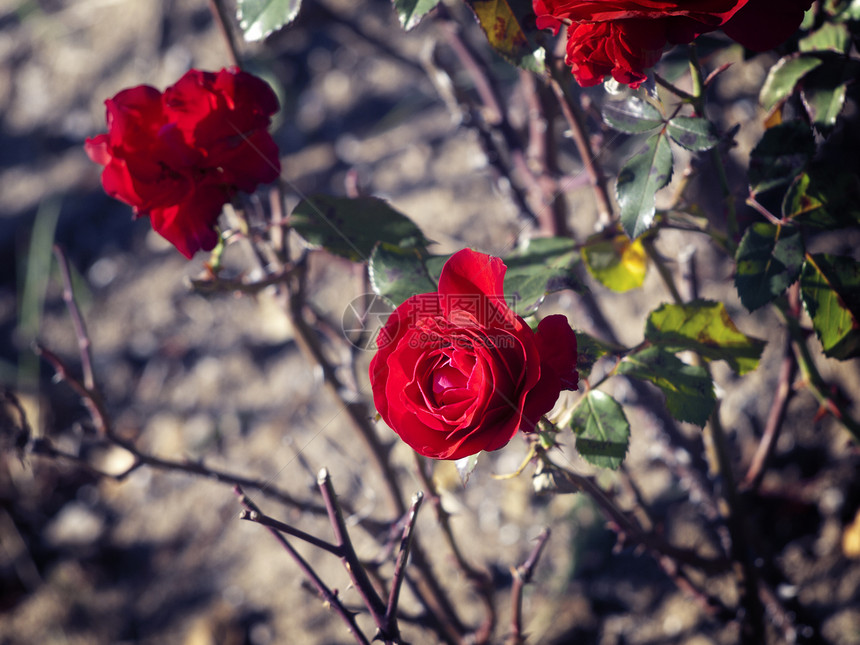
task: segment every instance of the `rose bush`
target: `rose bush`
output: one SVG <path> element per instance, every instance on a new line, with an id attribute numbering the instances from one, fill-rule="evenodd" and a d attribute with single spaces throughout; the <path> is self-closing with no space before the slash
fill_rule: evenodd
<path id="1" fill-rule="evenodd" d="M 369 368 L 375 406 L 383 419 L 405 442 L 422 455 L 439 459 L 458 459 L 485 450 L 496 450 L 507 444 L 518 430 L 532 431 L 539 419 L 553 407 L 562 389 L 577 389 L 576 338 L 564 315 L 553 315 L 542 319 L 535 332 L 505 303 L 503 285 L 506 268 L 500 259 L 467 249 L 454 254 L 442 269 L 437 292 L 414 295 L 396 308 L 377 337 L 378 350 Z"/>
<path id="2" fill-rule="evenodd" d="M 798 28 L 804 13 L 811 5 L 810 0 L 533 0 L 538 29 L 550 28 L 555 34 L 565 22 L 569 23 L 566 61 L 580 86 L 590 86 L 602 82 L 605 76 L 610 75 L 619 82 L 637 88 L 646 78 L 646 70 L 658 62 L 666 45 L 689 43 L 703 33 L 721 29 L 736 41 L 755 51 L 764 51 L 780 44 Z"/>
<path id="3" fill-rule="evenodd" d="M 266 83 L 253 75 L 234 69 L 224 69 L 217 73 L 191 70 L 163 93 L 152 87 L 144 85 L 124 90 L 106 101 L 108 132 L 86 140 L 85 149 L 92 160 L 104 166 L 102 185 L 108 194 L 132 206 L 136 216 L 149 215 L 152 227 L 189 259 L 199 249 L 211 250 L 218 241 L 215 224 L 223 206 L 239 191 L 253 192 L 259 184 L 274 181 L 280 174 L 278 148 L 267 130 L 271 117 L 278 109 L 277 97 Z"/>

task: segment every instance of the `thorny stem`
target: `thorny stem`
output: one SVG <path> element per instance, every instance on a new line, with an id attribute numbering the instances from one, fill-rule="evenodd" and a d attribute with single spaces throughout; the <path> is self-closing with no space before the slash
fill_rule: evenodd
<path id="1" fill-rule="evenodd" d="M 538 215 L 541 219 L 541 225 L 549 229 L 553 236 L 570 237 L 571 231 L 567 219 L 568 212 L 565 194 L 559 187 L 564 184 L 568 189 L 572 188 L 576 178 L 562 182 L 556 178 L 559 173 L 557 161 L 557 146 L 552 133 L 551 124 L 553 120 L 550 114 L 554 107 L 554 98 L 544 84 L 537 84 L 535 75 L 526 70 L 520 70 L 520 78 L 522 91 L 528 106 L 528 137 L 525 160 L 527 168 L 535 174 L 536 191 L 539 195 L 542 206 Z M 543 216 L 548 207 L 552 218 Z"/>
<path id="2" fill-rule="evenodd" d="M 551 228 L 540 218 L 545 210 L 543 206 L 543 187 L 529 167 L 521 140 L 501 106 L 501 101 L 486 68 L 461 37 L 457 25 L 443 19 L 441 23 L 447 42 L 463 67 L 469 72 L 482 104 L 476 107 L 473 101 L 460 90 L 454 81 L 456 73 L 448 69 L 431 54 L 425 57 L 426 72 L 439 93 L 462 123 L 475 131 L 488 162 L 500 178 L 506 179 L 505 189 L 523 216 L 532 224 L 538 224 L 547 229 Z M 534 208 L 528 199 L 531 194 L 539 195 L 539 208 Z"/>
<path id="3" fill-rule="evenodd" d="M 101 397 L 96 390 L 89 390 L 82 381 L 73 376 L 67 366 L 56 354 L 39 343 L 34 343 L 33 350 L 38 357 L 43 358 L 53 367 L 56 377 L 59 381 L 65 381 L 77 394 L 88 411 L 98 434 L 102 436 L 110 438 L 111 430 L 107 412 L 102 402 Z"/>
<path id="4" fill-rule="evenodd" d="M 373 426 L 370 413 L 362 402 L 346 400 L 343 386 L 333 364 L 326 357 L 314 331 L 307 322 L 304 315 L 304 302 L 306 270 L 306 262 L 300 262 L 300 270 L 291 274 L 287 282 L 287 312 L 296 334 L 297 343 L 311 363 L 320 367 L 325 385 L 340 403 L 349 416 L 369 451 L 374 462 L 382 474 L 391 508 L 397 516 L 402 516 L 406 511 L 406 507 L 401 496 L 397 481 L 388 457 L 388 450 L 379 439 Z"/>
<path id="5" fill-rule="evenodd" d="M 682 303 L 682 298 L 679 292 L 672 275 L 662 257 L 655 247 L 653 237 L 649 235 L 643 235 L 641 239 L 644 250 L 656 268 L 661 279 L 665 285 L 675 303 L 678 304 Z"/>
<path id="6" fill-rule="evenodd" d="M 247 281 L 241 278 L 228 278 L 211 275 L 204 278 L 188 279 L 189 286 L 195 291 L 203 295 L 214 294 L 239 293 L 247 295 L 255 295 L 271 286 L 282 283 L 296 267 L 288 266 L 283 269 L 257 280 Z"/>
<path id="7" fill-rule="evenodd" d="M 339 557 L 342 555 L 342 550 L 337 546 L 330 543 L 259 512 L 245 509 L 240 515 L 238 519 L 247 520 L 277 530 L 302 540 L 314 546 Z"/>
<path id="8" fill-rule="evenodd" d="M 171 471 L 200 476 L 223 483 L 254 490 L 289 507 L 323 516 L 326 512 L 324 507 L 308 502 L 300 501 L 276 487 L 269 481 L 257 480 L 214 469 L 199 462 L 171 460 L 162 458 L 143 452 L 132 442 L 118 436 L 111 431 L 110 438 L 111 443 L 129 452 L 133 458 L 133 464 L 121 473 L 111 473 L 100 470 L 92 466 L 83 458 L 75 454 L 71 454 L 55 448 L 49 440 L 41 439 L 32 443 L 30 447 L 31 454 L 68 460 L 82 465 L 95 474 L 121 482 L 140 467 L 147 466 L 158 470 Z M 72 386 L 77 393 L 79 388 Z"/>
<path id="9" fill-rule="evenodd" d="M 550 527 L 545 527 L 536 539 L 536 544 L 531 553 L 523 564 L 512 570 L 513 581 L 511 595 L 512 605 L 511 634 L 508 640 L 508 645 L 522 645 L 526 642 L 522 629 L 522 609 L 523 591 L 526 584 L 530 583 L 535 568 L 551 533 Z"/>
<path id="10" fill-rule="evenodd" d="M 724 572 L 729 564 L 724 560 L 703 557 L 693 551 L 668 544 L 654 534 L 644 531 L 638 522 L 618 507 L 614 499 L 589 477 L 575 473 L 551 461 L 547 455 L 543 454 L 542 459 L 565 478 L 575 489 L 584 492 L 592 499 L 611 522 L 619 529 L 621 542 L 628 541 L 637 543 L 659 555 L 667 556 L 682 563 L 697 567 L 707 573 Z"/>
<path id="11" fill-rule="evenodd" d="M 548 81 L 557 99 L 563 115 L 568 124 L 573 139 L 587 173 L 591 180 L 597 204 L 598 218 L 598 225 L 604 228 L 610 225 L 613 219 L 613 208 L 608 189 L 606 177 L 596 155 L 592 149 L 584 123 L 584 117 L 577 101 L 569 95 L 556 77 L 551 76 Z"/>
<path id="12" fill-rule="evenodd" d="M 95 382 L 91 349 L 91 342 L 86 330 L 86 326 L 74 296 L 70 270 L 68 261 L 63 251 L 58 245 L 54 245 L 53 250 L 58 263 L 63 283 L 63 299 L 72 320 L 79 350 L 83 377 L 83 386 L 90 392 L 95 391 Z"/>
<path id="13" fill-rule="evenodd" d="M 438 489 L 426 467 L 428 461 L 415 452 L 416 470 L 434 508 L 438 524 L 441 528 L 458 568 L 471 583 L 485 606 L 486 616 L 483 623 L 477 631 L 474 637 L 475 642 L 479 643 L 486 642 L 492 634 L 496 621 L 496 614 L 491 580 L 487 572 L 476 569 L 466 561 L 453 534 L 450 522 L 450 514 L 444 509 Z"/>
<path id="14" fill-rule="evenodd" d="M 735 565 L 735 576 L 737 581 L 741 604 L 744 609 L 741 625 L 741 642 L 745 645 L 752 645 L 764 642 L 765 634 L 763 609 L 759 595 L 758 576 L 754 566 L 748 540 L 743 508 L 738 492 L 728 447 L 728 443 L 720 417 L 720 401 L 717 400 L 705 429 L 707 454 L 712 475 L 719 481 L 724 504 L 721 510 L 731 540 L 730 549 L 731 558 Z M 685 284 L 685 292 L 692 299 L 698 298 L 697 285 L 695 281 L 695 255 L 690 255 L 689 259 L 690 267 L 685 273 L 689 282 Z M 708 366 L 702 366 L 711 374 Z"/>
<path id="15" fill-rule="evenodd" d="M 386 633 L 396 633 L 396 627 L 397 611 L 400 592 L 405 575 L 406 565 L 413 540 L 413 532 L 417 515 L 423 500 L 422 492 L 417 492 L 413 497 L 408 516 L 403 530 L 388 600 L 385 610 L 384 620 Z"/>
<path id="16" fill-rule="evenodd" d="M 354 426 L 367 447 L 376 466 L 382 475 L 391 507 L 397 516 L 403 516 L 407 510 L 400 494 L 398 480 L 388 457 L 388 450 L 378 438 L 366 406 L 360 401 L 346 399 L 347 395 L 334 367 L 325 355 L 316 335 L 304 317 L 304 288 L 306 272 L 306 262 L 297 262 L 302 269 L 290 275 L 287 281 L 286 308 L 296 334 L 297 343 L 311 362 L 320 368 L 327 388 L 347 412 Z M 413 546 L 412 553 L 413 564 L 420 575 L 421 595 L 437 622 L 441 633 L 456 641 L 463 632 L 462 624 L 434 573 L 420 545 L 416 542 Z"/>
<path id="17" fill-rule="evenodd" d="M 733 195 L 729 184 L 723 159 L 719 145 L 712 147 L 710 153 L 719 180 L 723 195 L 730 248 L 733 252 L 738 229 L 737 215 Z M 690 67 L 693 83 L 692 102 L 696 116 L 705 117 L 705 92 L 706 86 L 699 58 L 695 45 L 690 44 Z"/>
<path id="18" fill-rule="evenodd" d="M 653 74 L 656 83 L 683 100 L 690 103 L 694 103 L 696 100 L 695 96 L 682 90 L 655 72 Z"/>
<path id="19" fill-rule="evenodd" d="M 388 626 L 385 621 L 385 606 L 372 584 L 354 549 L 327 469 L 323 467 L 318 474 L 317 482 L 325 504 L 343 564 L 368 610 L 382 633 L 382 639 L 386 642 L 397 640 L 399 636 L 396 620 L 392 620 Z M 385 631 L 390 627 L 392 632 Z"/>
<path id="20" fill-rule="evenodd" d="M 76 384 L 76 390 L 90 413 L 97 431 L 102 436 L 107 436 L 111 427 L 110 419 L 95 381 L 92 356 L 92 344 L 82 315 L 75 299 L 68 260 L 64 252 L 58 245 L 54 245 L 53 250 L 59 266 L 63 284 L 63 299 L 72 321 L 78 346 L 82 372 L 82 381 L 73 380 Z M 55 368 L 62 363 L 58 357 L 37 343 L 35 350 L 37 354 L 47 359 Z M 58 371 L 58 375 L 68 380 L 70 375 L 66 367 L 62 365 L 62 374 Z"/>
<path id="21" fill-rule="evenodd" d="M 741 625 L 741 642 L 747 645 L 757 645 L 764 642 L 765 635 L 763 607 L 759 595 L 758 576 L 753 563 L 746 532 L 743 510 L 737 488 L 728 452 L 726 435 L 719 416 L 720 403 L 718 400 L 706 427 L 706 433 L 711 439 L 715 459 L 713 466 L 720 481 L 722 494 L 725 504 L 723 511 L 724 517 L 731 539 L 731 557 L 735 564 L 737 581 L 740 595 L 740 602 L 744 609 Z"/>
<path id="22" fill-rule="evenodd" d="M 777 311 L 785 322 L 793 343 L 795 355 L 804 378 L 804 384 L 807 385 L 823 410 L 829 413 L 847 430 L 853 435 L 856 440 L 860 441 L 860 423 L 852 417 L 847 409 L 834 399 L 831 391 L 818 369 L 808 347 L 806 333 L 801 327 L 797 317 L 788 312 L 784 305 L 777 301 Z M 807 261 L 811 260 L 807 253 Z"/>
<path id="23" fill-rule="evenodd" d="M 281 534 L 278 529 L 267 527 L 269 531 L 295 561 L 306 577 L 314 586 L 328 605 L 333 608 L 346 624 L 348 629 L 358 643 L 365 645 L 370 645 L 370 641 L 363 635 L 355 621 L 355 615 L 344 607 L 336 593 L 332 592 L 319 577 L 313 569 Z M 263 515 L 260 510 L 244 493 L 238 485 L 234 490 L 238 497 L 242 506 L 248 511 Z"/>
<path id="24" fill-rule="evenodd" d="M 209 0 L 209 7 L 213 18 L 226 44 L 231 65 L 241 69 L 241 61 L 233 32 L 229 27 L 230 21 L 229 15 L 223 5 L 222 0 Z"/>
<path id="25" fill-rule="evenodd" d="M 31 453 L 70 460 L 84 465 L 96 474 L 121 481 L 142 466 L 203 476 L 220 482 L 255 490 L 288 506 L 301 510 L 321 514 L 326 510 L 320 506 L 300 501 L 274 486 L 271 481 L 257 480 L 214 469 L 197 462 L 165 459 L 147 453 L 139 449 L 135 443 L 120 436 L 115 432 L 102 400 L 101 392 L 96 385 L 90 352 L 91 341 L 76 301 L 66 257 L 59 247 L 55 247 L 64 283 L 64 300 L 72 318 L 83 367 L 83 375 L 93 384 L 91 388 L 73 375 L 63 360 L 52 351 L 38 344 L 34 348 L 37 355 L 49 362 L 60 380 L 65 381 L 80 398 L 87 409 L 95 427 L 106 440 L 130 453 L 134 462 L 125 470 L 119 473 L 107 473 L 94 468 L 81 457 L 58 450 L 45 438 L 30 445 Z"/>
<path id="26" fill-rule="evenodd" d="M 777 385 L 762 437 L 743 482 L 743 488 L 753 491 L 757 490 L 763 480 L 767 463 L 776 445 L 784 420 L 793 389 L 792 383 L 798 368 L 797 358 L 792 350 L 791 336 L 787 334 L 783 351 L 783 357 L 779 373 Z M 792 288 L 797 288 L 797 283 Z"/>
<path id="27" fill-rule="evenodd" d="M 746 201 L 746 204 L 754 209 L 772 224 L 777 226 L 781 226 L 785 224 L 785 222 L 775 216 L 764 206 L 757 200 L 754 194 L 750 194 Z"/>

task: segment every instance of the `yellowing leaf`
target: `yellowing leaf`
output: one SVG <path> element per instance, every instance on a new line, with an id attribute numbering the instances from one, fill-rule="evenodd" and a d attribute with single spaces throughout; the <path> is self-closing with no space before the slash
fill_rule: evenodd
<path id="1" fill-rule="evenodd" d="M 543 51 L 528 37 L 525 25 L 526 17 L 534 14 L 530 0 L 466 0 L 475 14 L 492 47 L 504 57 L 519 66 L 532 71 L 540 72 L 544 71 Z"/>
<path id="2" fill-rule="evenodd" d="M 725 360 L 735 372 L 742 376 L 757 367 L 765 342 L 748 336 L 740 332 L 730 317 L 723 303 L 713 301 L 699 300 L 683 304 L 666 304 L 651 312 L 646 324 L 645 339 L 671 352 L 693 350 L 707 360 Z"/>
<path id="3" fill-rule="evenodd" d="M 589 272 L 603 285 L 615 291 L 624 292 L 639 287 L 643 284 L 647 269 L 647 256 L 640 238 L 632 241 L 624 234 L 619 234 L 607 239 L 605 235 L 599 234 L 589 239 L 581 252 Z"/>

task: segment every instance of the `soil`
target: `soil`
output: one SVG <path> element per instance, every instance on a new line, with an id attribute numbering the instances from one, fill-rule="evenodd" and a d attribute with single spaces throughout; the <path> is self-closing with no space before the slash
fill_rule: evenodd
<path id="1" fill-rule="evenodd" d="M 202 296 L 187 285 L 203 271 L 203 253 L 189 262 L 99 187 L 99 169 L 85 157 L 82 141 L 104 129 L 104 99 L 133 84 L 169 85 L 190 67 L 218 70 L 228 64 L 226 47 L 205 3 L 199 0 L 0 0 L 0 378 L 22 401 L 34 434 L 72 453 L 93 432 L 80 400 L 31 351 L 36 338 L 79 372 L 78 347 L 55 268 L 49 271 L 51 241 L 61 244 L 73 265 L 77 292 L 93 343 L 94 369 L 116 429 L 149 453 L 187 459 L 270 483 L 300 499 L 319 504 L 316 474 L 324 466 L 352 513 L 348 521 L 361 558 L 385 557 L 372 524 L 390 521 L 382 483 L 348 421 L 301 353 L 277 301 L 266 291 L 254 297 Z M 95 475 L 77 463 L 17 453 L 14 444 L 17 415 L 10 409 L 0 439 L 0 644 L 182 643 L 186 645 L 353 642 L 341 622 L 309 588 L 295 564 L 263 527 L 237 519 L 240 508 L 230 487 L 209 479 L 143 467 L 121 482 Z M 385 198 L 416 221 L 441 254 L 467 246 L 503 256 L 530 227 L 509 200 L 474 132 L 453 115 L 422 67 L 431 43 L 442 37 L 431 20 L 404 34 L 385 0 L 305 2 L 296 25 L 261 44 L 242 44 L 249 70 L 264 74 L 278 92 L 284 110 L 274 130 L 294 199 L 316 192 L 342 195 L 352 170 L 365 191 Z M 497 594 L 498 624 L 492 642 L 504 642 L 510 623 L 511 568 L 523 563 L 545 525 L 553 532 L 523 601 L 529 643 L 730 645 L 739 641 L 737 622 L 705 611 L 646 553 L 617 544 L 596 507 L 580 494 L 535 496 L 529 469 L 517 478 L 493 478 L 517 470 L 528 448 L 517 438 L 505 450 L 484 456 L 465 487 L 450 462 L 433 469 L 465 559 L 489 571 Z M 860 561 L 842 547 L 860 506 L 860 453 L 846 431 L 804 391 L 791 400 L 785 427 L 760 494 L 744 502 L 758 570 L 797 629 L 797 642 L 860 644 Z M 655 404 L 633 406 L 638 394 L 618 378 L 610 390 L 628 408 L 633 435 L 623 474 L 599 476 L 629 509 L 641 494 L 657 530 L 674 544 L 716 554 L 721 536 L 705 498 L 678 476 L 691 457 L 668 449 Z M 740 380 L 717 365 L 717 381 L 724 394 L 723 414 L 738 474 L 748 466 L 768 412 L 781 358 L 780 324 L 771 313 L 746 314 L 731 287 L 731 267 L 702 241 L 696 241 L 702 296 L 726 301 L 744 332 L 770 341 L 757 372 Z M 721 126 L 743 123 L 735 174 L 762 128 L 755 103 L 733 101 L 758 89 L 773 58 L 765 56 L 742 62 L 736 50 L 734 65 L 717 87 Z M 465 623 L 478 627 L 484 609 L 454 564 L 428 503 L 418 518 L 417 534 Z M 360 270 L 317 252 L 311 259 L 311 293 L 326 317 L 340 322 L 346 304 L 366 290 Z M 647 312 L 669 298 L 654 270 L 638 292 L 617 295 L 591 284 L 624 343 L 639 343 Z M 298 543 L 299 551 L 351 608 L 361 604 L 338 558 Z M 328 520 L 253 495 L 266 513 L 330 540 Z M 581 237 L 594 230 L 595 212 L 590 188 L 581 181 L 567 193 L 574 232 Z M 391 444 L 406 496 L 421 489 L 410 450 L 379 422 L 378 434 Z M 547 299 L 545 311 L 566 313 L 576 327 L 600 335 L 578 295 L 566 292 Z M 860 389 L 857 365 L 821 359 L 820 370 L 857 405 Z M 128 467 L 129 454 L 115 447 L 80 455 L 109 473 Z M 709 581 L 707 591 L 730 605 L 737 599 L 729 574 Z M 610 138 L 602 154 L 609 168 L 617 168 L 632 143 Z M 504 63 L 487 55 L 515 106 L 522 102 Z M 672 259 L 692 242 L 681 235 L 662 239 L 660 251 Z M 559 133 L 563 164 L 579 172 L 573 145 Z M 403 634 L 414 644 L 434 641 L 407 620 Z M 770 643 L 789 641 L 778 616 L 771 616 Z M 564 454 L 578 473 L 596 472 L 575 456 L 570 438 Z M 406 617 L 420 612 L 408 589 L 401 602 Z M 701 443 L 701 430 L 685 425 L 680 430 L 694 446 Z M 245 258 L 230 249 L 227 266 L 242 267 Z M 364 613 L 358 619 L 368 635 L 374 632 Z M 466 31 L 477 48 L 483 46 L 476 30 Z M 386 580 L 394 568 L 389 561 L 379 570 Z M 362 371 L 371 357 L 367 351 L 358 358 Z M 857 249 L 857 239 L 832 243 Z"/>

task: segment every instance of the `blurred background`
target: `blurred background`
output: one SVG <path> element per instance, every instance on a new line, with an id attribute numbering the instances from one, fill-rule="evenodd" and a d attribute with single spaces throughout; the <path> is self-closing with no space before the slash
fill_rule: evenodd
<path id="1" fill-rule="evenodd" d="M 104 100 L 125 88 L 146 83 L 163 90 L 191 67 L 216 71 L 230 63 L 225 44 L 205 0 L 0 0 L 0 380 L 22 403 L 34 433 L 73 453 L 90 429 L 82 403 L 31 350 L 37 339 L 79 371 L 77 343 L 50 248 L 54 241 L 65 249 L 93 345 L 96 376 L 116 428 L 148 452 L 174 459 L 188 458 L 263 481 L 317 504 L 316 472 L 327 466 L 336 489 L 355 512 L 349 519 L 360 557 L 381 557 L 380 543 L 362 520 L 389 521 L 380 484 L 350 426 L 299 351 L 279 305 L 266 291 L 254 297 L 203 296 L 190 290 L 187 281 L 203 272 L 204 253 L 189 262 L 99 187 L 99 168 L 83 154 L 83 140 L 104 130 Z M 18 413 L 7 405 L 0 421 L 0 644 L 180 643 L 187 644 L 352 643 L 340 620 L 307 588 L 297 567 L 262 527 L 238 520 L 239 505 L 229 486 L 184 474 L 139 468 L 122 483 L 96 475 L 79 464 L 21 454 L 16 448 Z M 432 20 L 405 34 L 387 0 L 307 0 L 295 25 L 261 43 L 240 45 L 249 70 L 266 78 L 283 105 L 273 129 L 294 201 L 312 191 L 341 195 L 352 180 L 413 218 L 443 254 L 468 246 L 502 256 L 534 228 L 515 208 L 474 133 L 436 90 L 433 61 L 449 55 Z M 522 563 L 544 525 L 554 531 L 525 598 L 525 625 L 531 643 L 736 643 L 736 626 L 700 610 L 647 555 L 612 549 L 616 538 L 584 495 L 534 496 L 529 475 L 498 481 L 490 475 L 514 472 L 528 450 L 517 438 L 505 450 L 484 457 L 465 488 L 451 463 L 439 463 L 434 470 L 466 558 L 489 571 L 499 593 L 497 642 L 504 640 L 509 620 L 510 569 Z M 794 398 L 765 495 L 773 493 L 764 513 L 748 518 L 761 534 L 762 567 L 778 570 L 780 596 L 800 626 L 803 642 L 860 643 L 860 565 L 845 554 L 842 543 L 860 503 L 857 448 L 832 420 L 816 418 L 817 404 L 809 395 Z M 706 549 L 718 539 L 694 492 L 679 486 L 667 466 L 654 415 L 642 408 L 631 414 L 633 434 L 626 468 L 672 543 Z M 727 427 L 741 460 L 753 450 L 776 378 L 781 340 L 770 336 L 768 312 L 744 318 L 743 332 L 772 340 L 758 371 L 740 383 L 718 369 Z M 762 130 L 754 98 L 773 59 L 765 56 L 736 65 L 717 86 L 718 122 L 745 125 L 735 157 L 742 160 Z M 367 289 L 359 268 L 319 253 L 311 258 L 312 299 L 332 320 L 341 321 L 345 305 Z M 429 507 L 421 515 L 417 532 L 465 622 L 478 627 L 483 609 L 450 560 Z M 623 342 L 639 343 L 646 313 L 666 297 L 655 274 L 635 296 L 599 292 Z M 499 80 L 516 124 L 525 125 L 529 113 L 514 70 L 488 52 L 474 24 L 451 8 Z M 740 307 L 729 288 L 730 268 L 700 244 L 702 292 Z M 352 608 L 361 604 L 338 560 L 299 543 L 298 548 Z M 578 237 L 590 234 L 596 221 L 591 194 L 585 180 L 569 182 L 570 226 Z M 256 496 L 264 512 L 329 540 L 328 522 Z M 117 474 L 129 465 L 129 455 L 116 447 L 79 455 L 102 470 Z M 547 311 L 565 312 L 577 329 L 590 326 L 574 294 L 563 293 L 548 300 Z M 821 369 L 847 392 L 859 393 L 857 367 L 828 361 Z M 393 458 L 404 473 L 405 496 L 420 488 L 408 447 L 396 443 Z M 617 168 L 633 143 L 618 137 L 598 140 L 608 168 Z M 559 123 L 560 158 L 572 177 L 581 170 Z M 406 621 L 404 633 L 412 643 L 434 642 Z M 691 241 L 669 238 L 665 252 L 671 256 Z M 403 611 L 417 615 L 417 602 L 404 591 Z M 616 378 L 615 397 L 625 400 L 625 384 Z M 242 255 L 228 253 L 227 265 L 242 266 Z M 710 591 L 731 599 L 731 584 Z M 451 78 L 470 92 L 468 78 Z M 394 437 L 380 422 L 380 436 Z"/>

